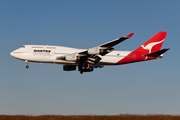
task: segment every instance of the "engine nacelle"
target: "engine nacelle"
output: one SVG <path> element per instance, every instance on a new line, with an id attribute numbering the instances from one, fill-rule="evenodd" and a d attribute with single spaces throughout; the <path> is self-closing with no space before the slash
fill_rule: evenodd
<path id="1" fill-rule="evenodd" d="M 78 60 L 78 56 L 75 54 L 68 54 L 65 56 L 65 60 L 70 61 L 77 61 Z"/>
<path id="2" fill-rule="evenodd" d="M 63 70 L 66 71 L 72 71 L 76 70 L 76 66 L 72 65 L 63 65 Z"/>
<path id="3" fill-rule="evenodd" d="M 89 48 L 88 50 L 88 54 L 92 55 L 97 54 L 99 54 L 103 56 L 107 54 L 108 53 L 112 52 L 112 51 L 116 49 L 112 48 L 107 48 L 96 46 L 98 47 Z"/>
<path id="4" fill-rule="evenodd" d="M 100 50 L 99 46 L 91 48 L 88 49 L 88 54 L 92 55 L 93 54 L 100 54 L 101 52 L 101 48 Z"/>

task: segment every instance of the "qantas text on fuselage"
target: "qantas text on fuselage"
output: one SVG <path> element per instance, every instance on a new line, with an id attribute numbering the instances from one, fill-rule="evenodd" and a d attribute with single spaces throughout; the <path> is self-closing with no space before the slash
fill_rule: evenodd
<path id="1" fill-rule="evenodd" d="M 161 48 L 167 34 L 167 32 L 159 32 L 139 47 L 133 51 L 115 51 L 114 46 L 133 36 L 134 33 L 131 33 L 125 36 L 106 43 L 92 48 L 86 49 L 79 49 L 67 47 L 58 46 L 40 45 L 25 45 L 11 52 L 11 56 L 24 61 L 26 62 L 26 68 L 29 68 L 28 62 L 50 63 L 59 64 L 64 64 L 63 69 L 65 71 L 71 71 L 76 70 L 77 66 L 81 74 L 84 72 L 89 72 L 93 71 L 94 68 L 101 68 L 105 66 L 106 65 L 118 65 L 131 63 L 135 62 L 151 60 L 161 58 L 163 57 L 163 53 L 165 53 L 170 48 L 162 49 Z"/>

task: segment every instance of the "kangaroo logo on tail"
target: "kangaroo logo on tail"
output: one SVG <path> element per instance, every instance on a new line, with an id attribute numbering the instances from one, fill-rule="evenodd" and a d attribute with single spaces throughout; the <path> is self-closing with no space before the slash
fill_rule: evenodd
<path id="1" fill-rule="evenodd" d="M 164 41 L 164 39 L 161 41 L 157 42 L 153 42 L 146 45 L 147 46 L 142 45 L 140 46 L 144 49 L 150 50 L 149 51 L 150 54 L 153 47 L 154 46 Z"/>
<path id="2" fill-rule="evenodd" d="M 146 45 L 146 46 L 142 45 L 140 46 L 144 49 L 149 50 L 149 53 L 151 53 L 152 48 L 156 45 L 163 42 L 165 39 L 161 40 L 163 41 L 155 42 L 153 42 Z M 145 61 L 147 58 L 146 56 Z"/>

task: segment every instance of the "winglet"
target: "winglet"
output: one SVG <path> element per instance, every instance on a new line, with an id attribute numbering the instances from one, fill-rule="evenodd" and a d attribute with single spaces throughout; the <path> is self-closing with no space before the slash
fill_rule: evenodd
<path id="1" fill-rule="evenodd" d="M 135 33 L 131 33 L 127 35 L 124 37 L 128 37 L 128 38 L 133 36 L 134 34 Z"/>

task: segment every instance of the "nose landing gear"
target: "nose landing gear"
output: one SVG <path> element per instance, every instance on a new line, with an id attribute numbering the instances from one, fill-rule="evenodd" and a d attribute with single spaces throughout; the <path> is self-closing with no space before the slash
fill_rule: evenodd
<path id="1" fill-rule="evenodd" d="M 26 68 L 29 68 L 29 65 L 26 65 Z"/>
<path id="2" fill-rule="evenodd" d="M 25 63 L 26 61 L 26 68 L 29 68 L 28 61 L 26 59 Z"/>

